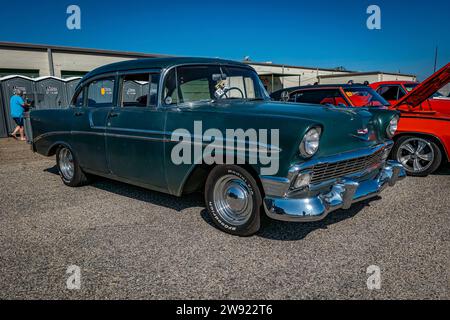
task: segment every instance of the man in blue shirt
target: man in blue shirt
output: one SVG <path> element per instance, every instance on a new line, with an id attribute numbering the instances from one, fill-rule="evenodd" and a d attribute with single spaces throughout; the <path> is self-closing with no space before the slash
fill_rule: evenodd
<path id="1" fill-rule="evenodd" d="M 10 102 L 10 106 L 11 116 L 17 125 L 17 126 L 14 131 L 10 134 L 13 138 L 17 138 L 16 137 L 17 132 L 20 132 L 20 140 L 22 141 L 26 140 L 24 136 L 23 119 L 23 114 L 25 109 L 28 105 L 24 102 L 23 97 L 23 92 L 19 89 L 15 89 L 14 91 L 14 95 L 11 97 Z"/>

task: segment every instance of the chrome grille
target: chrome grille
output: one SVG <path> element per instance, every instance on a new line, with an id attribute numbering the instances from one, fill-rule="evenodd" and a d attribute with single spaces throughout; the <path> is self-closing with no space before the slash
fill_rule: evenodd
<path id="1" fill-rule="evenodd" d="M 312 176 L 311 183 L 319 183 L 327 180 L 339 178 L 343 177 L 367 170 L 374 167 L 381 165 L 383 158 L 384 150 L 380 150 L 375 153 L 368 156 L 360 157 L 338 162 L 318 164 L 311 168 Z"/>

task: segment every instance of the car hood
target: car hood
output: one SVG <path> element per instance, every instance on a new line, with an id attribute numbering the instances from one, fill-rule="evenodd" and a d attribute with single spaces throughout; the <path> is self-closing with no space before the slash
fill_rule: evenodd
<path id="1" fill-rule="evenodd" d="M 408 94 L 401 99 L 396 103 L 392 106 L 395 108 L 402 106 L 407 106 L 411 108 L 414 108 L 418 106 L 423 102 L 429 98 L 440 89 L 447 84 L 450 80 L 450 62 L 448 64 L 435 73 L 424 81 Z"/>
<path id="2" fill-rule="evenodd" d="M 283 129 L 283 132 L 288 132 L 292 135 L 298 135 L 299 130 L 305 130 L 306 126 L 317 125 L 323 127 L 322 138 L 328 142 L 326 152 L 332 154 L 338 153 L 357 148 L 374 145 L 380 140 L 379 120 L 378 116 L 364 109 L 356 108 L 340 108 L 309 104 L 287 103 L 268 101 L 254 102 L 236 101 L 222 102 L 192 108 L 192 112 L 211 113 L 218 119 L 222 119 L 225 125 L 228 113 L 233 119 L 233 124 L 242 128 L 260 125 Z M 217 116 L 220 112 L 224 116 Z"/>
<path id="3" fill-rule="evenodd" d="M 297 103 L 291 103 L 268 101 L 253 102 L 241 101 L 232 101 L 228 102 L 218 102 L 213 104 L 203 105 L 193 109 L 197 111 L 204 111 L 219 112 L 237 114 L 246 114 L 254 116 L 271 116 L 281 118 L 296 118 L 316 122 L 320 122 L 326 124 L 331 123 L 335 124 L 347 121 L 353 121 L 360 122 L 371 118 L 371 113 L 361 109 L 339 108 L 327 106 Z"/>

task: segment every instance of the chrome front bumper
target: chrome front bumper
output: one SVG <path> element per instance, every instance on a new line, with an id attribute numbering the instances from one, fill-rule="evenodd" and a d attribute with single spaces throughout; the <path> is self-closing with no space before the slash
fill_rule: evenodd
<path id="1" fill-rule="evenodd" d="M 394 186 L 398 180 L 402 179 L 407 176 L 402 165 L 395 161 L 388 161 L 382 165 L 378 173 L 374 178 L 357 182 L 357 181 L 350 178 L 345 178 L 339 179 L 335 182 L 324 192 L 312 197 L 266 196 L 264 200 L 264 207 L 266 212 L 269 217 L 277 220 L 295 222 L 309 222 L 322 220 L 331 212 L 338 209 L 348 209 L 355 203 L 376 196 L 388 186 Z"/>

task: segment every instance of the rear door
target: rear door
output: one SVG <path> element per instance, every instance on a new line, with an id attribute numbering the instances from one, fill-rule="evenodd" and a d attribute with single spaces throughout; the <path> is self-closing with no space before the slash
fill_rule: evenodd
<path id="1" fill-rule="evenodd" d="M 76 154 L 78 157 L 82 168 L 100 173 L 107 173 L 108 171 L 106 160 L 105 129 L 106 123 L 108 116 L 111 111 L 116 98 L 114 94 L 116 82 L 115 76 L 111 75 L 95 79 L 84 86 L 82 90 L 76 94 L 74 100 L 75 107 L 71 109 L 73 118 L 71 130 L 72 138 L 72 145 Z"/>
<path id="2" fill-rule="evenodd" d="M 162 191 L 166 191 L 166 183 L 164 169 L 164 142 L 166 138 L 164 131 L 166 111 L 157 107 L 157 101 L 158 85 L 160 76 L 158 72 L 152 71 L 145 72 L 144 71 L 122 73 L 119 77 L 118 102 L 107 118 L 106 131 L 107 160 L 110 173 L 125 180 L 147 186 L 154 189 Z"/>

